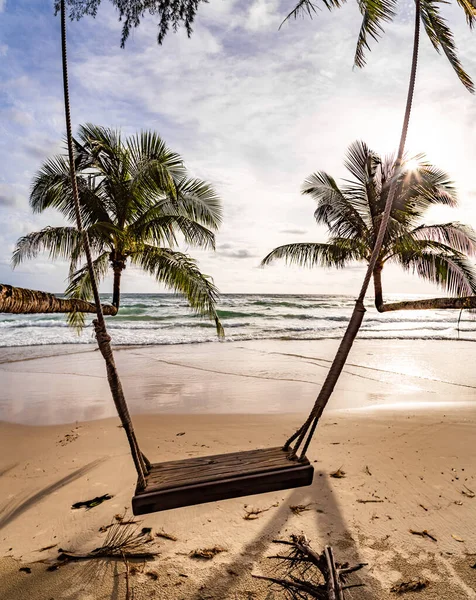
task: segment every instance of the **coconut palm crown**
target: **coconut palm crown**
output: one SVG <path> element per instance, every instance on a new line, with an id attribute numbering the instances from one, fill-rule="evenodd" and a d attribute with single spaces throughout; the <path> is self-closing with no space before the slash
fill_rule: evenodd
<path id="1" fill-rule="evenodd" d="M 304 182 L 302 193 L 310 196 L 318 203 L 314 215 L 317 223 L 327 226 L 331 238 L 325 243 L 295 243 L 277 247 L 263 259 L 262 264 L 270 264 L 274 259 L 284 258 L 288 263 L 311 267 L 316 265 L 341 268 L 354 261 L 369 262 L 392 179 L 398 177 L 397 191 L 382 249 L 374 271 L 375 301 L 377 308 L 382 307 L 381 271 L 387 263 L 395 263 L 458 296 L 468 296 L 476 294 L 476 271 L 468 257 L 476 255 L 476 232 L 470 227 L 457 222 L 429 225 L 422 223 L 425 211 L 433 205 L 457 206 L 457 200 L 455 188 L 446 173 L 427 162 L 422 154 L 411 160 L 417 168 L 402 170 L 395 176 L 394 158 L 390 157 L 382 159 L 363 142 L 355 142 L 349 148 L 345 164 L 353 178 L 339 187 L 334 178 L 324 172 L 315 172 Z"/>
<path id="2" fill-rule="evenodd" d="M 211 185 L 201 180 L 188 177 L 181 157 L 170 150 L 156 133 L 147 131 L 123 139 L 119 131 L 88 124 L 80 127 L 75 144 L 75 166 L 79 189 L 81 214 L 94 256 L 94 270 L 99 281 L 112 270 L 114 275 L 113 292 L 113 305 L 119 309 L 121 276 L 128 263 L 141 268 L 171 289 L 184 295 L 193 309 L 215 321 L 220 335 L 222 330 L 216 311 L 218 292 L 211 279 L 201 273 L 195 260 L 176 249 L 180 238 L 191 246 L 214 249 L 215 233 L 221 222 L 221 201 Z M 91 298 L 91 282 L 87 267 L 82 265 L 84 253 L 81 237 L 74 226 L 48 227 L 20 238 L 14 250 L 12 261 L 14 267 L 28 258 L 33 258 L 41 251 L 47 251 L 52 259 L 60 258 L 70 260 L 69 284 L 66 292 L 69 297 L 87 300 Z M 31 188 L 30 205 L 35 213 L 50 208 L 56 208 L 70 221 L 74 222 L 74 208 L 68 159 L 61 155 L 48 159 L 36 175 Z M 77 325 L 82 325 L 82 315 L 78 313 L 69 318 Z"/>

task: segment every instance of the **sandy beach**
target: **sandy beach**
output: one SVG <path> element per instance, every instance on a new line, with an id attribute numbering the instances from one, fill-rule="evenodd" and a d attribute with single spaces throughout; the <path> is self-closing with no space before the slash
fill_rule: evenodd
<path id="1" fill-rule="evenodd" d="M 304 532 L 317 550 L 331 543 L 339 561 L 368 563 L 357 579 L 367 585 L 350 591 L 349 598 L 392 598 L 391 585 L 418 576 L 429 581 L 419 598 L 463 599 L 476 598 L 476 497 L 475 400 L 474 344 L 470 342 L 392 341 L 358 341 L 308 454 L 316 470 L 313 486 L 158 513 L 139 518 L 140 527 L 151 527 L 158 558 L 146 565 L 138 564 L 129 582 L 135 598 L 208 599 L 266 599 L 283 597 L 251 574 L 271 574 L 273 561 L 268 558 L 279 550 L 272 541 Z M 0 349 L 0 557 L 0 598 L 11 600 L 30 598 L 37 600 L 126 598 L 123 562 L 97 561 L 67 564 L 55 571 L 48 571 L 60 548 L 83 553 L 100 545 L 106 534 L 99 530 L 130 507 L 136 475 L 107 387 L 100 355 L 90 346 L 50 346 Z M 116 357 L 142 449 L 153 462 L 280 444 L 300 423 L 316 396 L 337 342 L 328 340 L 317 342 L 285 341 L 119 348 Z M 72 503 L 109 493 L 113 497 L 90 510 L 71 510 Z M 217 545 L 225 550 L 210 561 L 190 558 L 191 551 Z M 245 520 L 246 508 L 268 509 L 253 520 Z M 176 542 L 154 536 L 160 530 L 174 535 Z M 426 531 L 437 540 L 410 534 L 409 530 Z M 346 476 L 338 480 L 329 475 L 340 467 Z M 305 512 L 294 514 L 290 506 L 307 505 Z"/>

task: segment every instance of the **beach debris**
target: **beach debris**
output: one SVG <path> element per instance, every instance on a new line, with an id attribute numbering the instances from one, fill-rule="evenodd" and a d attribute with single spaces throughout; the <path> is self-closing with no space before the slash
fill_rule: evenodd
<path id="1" fill-rule="evenodd" d="M 465 489 L 462 490 L 461 493 L 466 496 L 470 498 L 474 498 L 476 496 L 475 492 L 474 492 L 465 485 L 463 484 Z"/>
<path id="2" fill-rule="evenodd" d="M 419 506 L 424 510 L 427 512 L 428 510 L 428 508 L 424 506 L 424 505 L 420 503 Z"/>
<path id="3" fill-rule="evenodd" d="M 464 505 L 463 504 L 463 502 L 461 501 L 454 501 L 454 504 L 460 506 Z"/>
<path id="4" fill-rule="evenodd" d="M 153 571 L 146 571 L 145 574 L 147 576 L 151 579 L 155 581 L 158 580 L 159 576 L 157 572 Z"/>
<path id="5" fill-rule="evenodd" d="M 370 503 L 383 503 L 384 501 L 385 500 L 374 498 L 376 499 L 370 498 L 372 499 L 357 499 L 356 502 L 359 503 L 363 504 Z"/>
<path id="6" fill-rule="evenodd" d="M 46 571 L 54 571 L 58 570 L 60 565 L 59 566 L 58 562 L 47 567 Z"/>
<path id="7" fill-rule="evenodd" d="M 62 438 L 56 443 L 59 445 L 64 446 L 78 439 L 79 435 L 76 431 L 80 428 L 78 427 L 74 428 L 76 429 L 71 430 L 71 432 L 65 434 L 63 438 Z"/>
<path id="8" fill-rule="evenodd" d="M 408 592 L 419 591 L 428 587 L 429 581 L 425 579 L 421 578 L 416 578 L 408 581 L 404 581 L 393 586 L 390 591 L 397 594 L 403 594 Z"/>
<path id="9" fill-rule="evenodd" d="M 135 524 L 141 523 L 140 522 L 133 519 L 125 519 L 125 513 L 123 514 L 118 514 L 114 515 L 114 517 L 115 523 L 114 521 L 109 524 L 105 526 L 101 526 L 98 531 L 103 533 L 105 532 L 112 527 L 117 523 L 123 526 Z"/>
<path id="10" fill-rule="evenodd" d="M 28 574 L 31 574 L 31 568 L 29 567 L 20 567 L 19 570 L 20 572 L 24 572 Z"/>
<path id="11" fill-rule="evenodd" d="M 190 558 L 210 560 L 214 558 L 216 555 L 228 551 L 224 548 L 219 546 L 213 546 L 215 547 L 201 549 L 197 549 L 193 551 L 189 554 Z"/>
<path id="12" fill-rule="evenodd" d="M 40 548 L 37 552 L 43 552 L 53 548 L 57 546 L 57 544 L 54 544 L 50 545 Z"/>
<path id="13" fill-rule="evenodd" d="M 113 496 L 109 494 L 105 494 L 102 496 L 98 496 L 90 500 L 82 501 L 76 503 L 72 505 L 71 509 L 78 509 L 83 508 L 90 509 L 101 504 L 105 501 L 113 498 Z"/>
<path id="14" fill-rule="evenodd" d="M 465 540 L 458 536 L 454 534 L 451 534 L 451 537 L 458 542 L 463 543 L 464 543 Z"/>
<path id="15" fill-rule="evenodd" d="M 292 513 L 296 515 L 300 515 L 302 513 L 310 510 L 310 508 L 309 507 L 314 503 L 310 503 L 305 505 L 304 504 L 294 505 L 290 505 L 289 507 Z"/>
<path id="16" fill-rule="evenodd" d="M 272 505 L 267 508 L 262 509 L 258 509 L 254 508 L 250 509 L 247 508 L 247 505 L 244 506 L 245 510 L 245 514 L 243 517 L 244 520 L 254 520 L 258 519 L 260 514 L 267 512 L 268 512 L 271 508 L 279 506 L 279 502 L 276 502 L 276 503 Z"/>
<path id="17" fill-rule="evenodd" d="M 180 432 L 176 434 L 177 437 L 185 435 L 186 432 Z"/>
<path id="18" fill-rule="evenodd" d="M 356 587 L 362 587 L 362 583 L 347 584 L 347 577 L 351 574 L 365 566 L 364 562 L 350 568 L 348 563 L 340 564 L 335 561 L 332 548 L 328 545 L 320 555 L 311 548 L 310 543 L 304 535 L 292 535 L 289 540 L 273 540 L 273 543 L 287 545 L 288 553 L 268 557 L 278 561 L 275 568 L 276 576 L 270 577 L 257 575 L 253 575 L 254 578 L 265 580 L 273 586 L 277 586 L 284 590 L 287 598 L 306 598 L 344 600 L 344 594 L 346 590 Z"/>
<path id="19" fill-rule="evenodd" d="M 364 470 L 366 474 L 367 473 L 370 476 L 372 476 L 372 474 L 368 466 L 366 465 Z"/>
<path id="20" fill-rule="evenodd" d="M 422 537 L 426 537 L 436 542 L 437 542 L 437 538 L 431 534 L 426 530 L 419 531 L 411 529 L 410 528 L 409 532 L 414 535 L 416 535 Z"/>
<path id="21" fill-rule="evenodd" d="M 471 567 L 472 569 L 476 569 L 476 563 L 472 564 L 474 565 L 471 565 Z"/>
<path id="22" fill-rule="evenodd" d="M 139 530 L 137 525 L 133 524 L 124 526 L 119 522 L 115 522 L 109 530 L 103 544 L 90 552 L 86 553 L 79 553 L 59 548 L 57 560 L 59 565 L 72 561 L 88 560 L 106 558 L 126 561 L 126 559 L 137 559 L 150 560 L 155 558 L 159 553 L 144 546 L 150 542 L 146 537 L 143 532 Z"/>
<path id="23" fill-rule="evenodd" d="M 340 468 L 339 468 L 335 471 L 330 473 L 330 477 L 337 478 L 343 478 L 346 476 L 346 472 L 342 470 L 341 466 Z"/>
<path id="24" fill-rule="evenodd" d="M 175 542 L 179 539 L 175 536 L 166 532 L 162 529 L 161 531 L 155 533 L 156 537 L 157 537 L 173 541 Z"/>

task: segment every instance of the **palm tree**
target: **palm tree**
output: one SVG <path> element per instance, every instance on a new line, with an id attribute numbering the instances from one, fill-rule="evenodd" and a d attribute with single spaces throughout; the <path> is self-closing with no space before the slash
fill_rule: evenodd
<path id="1" fill-rule="evenodd" d="M 187 244 L 214 249 L 215 240 L 214 233 L 221 221 L 221 203 L 212 186 L 200 180 L 187 177 L 181 157 L 168 149 L 162 139 L 154 132 L 145 132 L 123 139 L 120 132 L 88 124 L 80 128 L 75 144 L 75 166 L 82 220 L 95 258 L 92 265 L 98 282 L 113 270 L 113 306 L 119 309 L 121 277 L 127 262 L 140 267 L 170 288 L 185 295 L 192 308 L 214 320 L 222 333 L 216 310 L 217 290 L 209 278 L 201 273 L 193 259 L 174 249 L 178 242 L 177 236 L 181 235 Z M 79 266 L 84 254 L 82 239 L 76 227 L 47 227 L 40 231 L 28 234 L 18 240 L 12 260 L 15 266 L 45 250 L 54 258 L 70 259 L 70 281 L 66 293 L 70 297 L 88 301 L 92 295 L 90 274 L 87 266 Z M 34 179 L 29 202 L 34 212 L 41 212 L 48 208 L 57 208 L 69 221 L 74 219 L 69 161 L 64 156 L 56 156 L 46 161 Z M 85 316 L 81 313 L 72 313 L 72 317 L 77 325 Z"/>
<path id="2" fill-rule="evenodd" d="M 426 226 L 422 220 L 427 209 L 434 205 L 457 206 L 456 192 L 447 174 L 425 161 L 424 155 L 412 159 L 417 165 L 413 169 L 400 171 L 397 176 L 397 190 L 384 239 L 373 273 L 376 307 L 380 311 L 423 308 L 427 309 L 460 308 L 465 300 L 476 303 L 476 271 L 467 257 L 476 255 L 476 232 L 471 228 L 456 222 Z M 327 226 L 331 238 L 325 243 L 298 243 L 277 247 L 263 259 L 262 264 L 266 265 L 282 257 L 289 263 L 309 267 L 316 266 L 343 268 L 353 261 L 361 261 L 369 264 L 392 180 L 395 176 L 395 162 L 393 157 L 381 158 L 363 142 L 356 142 L 349 147 L 345 164 L 354 179 L 339 186 L 333 177 L 324 172 L 315 172 L 304 183 L 302 193 L 310 196 L 318 203 L 314 216 L 317 223 Z M 384 304 L 383 299 L 381 275 L 385 265 L 395 263 L 459 297 Z"/>

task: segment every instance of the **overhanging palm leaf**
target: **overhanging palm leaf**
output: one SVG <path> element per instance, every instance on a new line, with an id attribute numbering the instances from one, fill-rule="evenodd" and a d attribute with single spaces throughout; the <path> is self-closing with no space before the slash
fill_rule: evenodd
<path id="1" fill-rule="evenodd" d="M 472 80 L 462 67 L 461 63 L 457 55 L 453 35 L 450 29 L 440 13 L 440 4 L 446 3 L 446 0 L 425 0 L 421 2 L 421 17 L 427 34 L 433 46 L 438 52 L 442 49 L 448 60 L 462 83 L 470 92 L 474 92 L 474 85 Z M 470 3 L 458 3 L 463 7 L 469 24 L 472 26 L 476 15 L 476 9 L 470 10 Z"/>
<path id="2" fill-rule="evenodd" d="M 439 52 L 443 50 L 451 65 L 462 83 L 470 92 L 474 92 L 474 85 L 472 80 L 463 68 L 457 55 L 453 35 L 446 22 L 440 14 L 440 4 L 446 3 L 446 0 L 420 0 L 420 14 L 427 34 L 434 48 Z M 383 32 L 383 24 L 393 21 L 399 0 L 356 0 L 362 16 L 362 24 L 359 32 L 354 60 L 354 65 L 361 68 L 366 65 L 365 51 L 370 49 L 368 41 L 369 36 L 377 41 Z M 288 14 L 283 23 L 292 18 L 309 16 L 311 19 L 318 11 L 318 3 L 310 0 L 299 0 L 292 11 Z M 463 10 L 468 24 L 472 28 L 476 21 L 476 5 L 470 0 L 455 0 Z M 322 5 L 329 10 L 342 6 L 346 0 L 322 0 Z"/>
<path id="3" fill-rule="evenodd" d="M 215 322 L 218 335 L 223 336 L 224 332 L 216 310 L 216 303 L 218 299 L 218 291 L 210 278 L 200 272 L 195 261 L 185 254 L 166 248 L 159 248 L 145 244 L 137 249 L 131 254 L 131 262 L 155 277 L 159 281 L 169 288 L 184 295 L 193 309 L 200 314 L 205 314 Z"/>
<path id="4" fill-rule="evenodd" d="M 362 23 L 358 38 L 354 60 L 354 64 L 358 67 L 362 68 L 366 65 L 365 51 L 370 49 L 368 41 L 368 36 L 377 41 L 384 31 L 382 23 L 392 21 L 396 13 L 397 0 L 358 0 L 359 9 L 363 17 Z"/>

